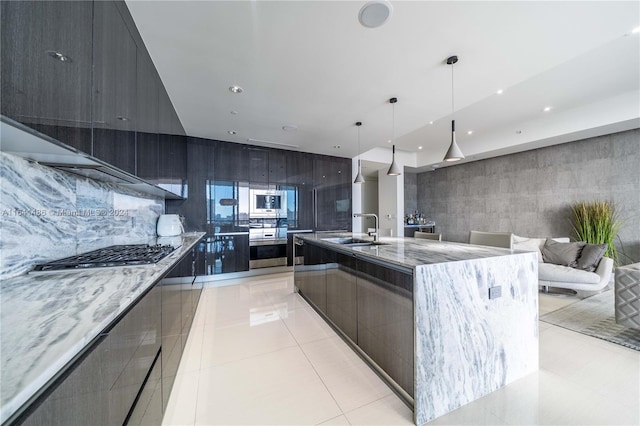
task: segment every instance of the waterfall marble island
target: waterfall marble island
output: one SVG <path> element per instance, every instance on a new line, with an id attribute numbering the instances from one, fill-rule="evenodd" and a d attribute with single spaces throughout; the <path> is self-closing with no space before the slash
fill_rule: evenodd
<path id="1" fill-rule="evenodd" d="M 414 410 L 414 420 L 417 425 L 424 424 L 538 370 L 538 266 L 536 253 L 482 246 L 406 238 L 383 238 L 376 244 L 343 232 L 334 234 L 296 234 L 296 256 L 302 256 L 302 264 L 295 266 L 296 289 L 342 336 L 387 382 Z"/>

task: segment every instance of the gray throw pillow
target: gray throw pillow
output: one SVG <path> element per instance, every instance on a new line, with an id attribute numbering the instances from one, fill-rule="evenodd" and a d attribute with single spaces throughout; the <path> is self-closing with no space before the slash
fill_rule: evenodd
<path id="1" fill-rule="evenodd" d="M 579 258 L 578 259 L 576 268 L 592 272 L 596 270 L 599 263 L 608 247 L 607 243 L 598 245 L 586 244 L 583 248 Z"/>
<path id="2" fill-rule="evenodd" d="M 577 260 L 580 255 L 582 250 L 586 243 L 582 242 L 575 242 L 563 243 L 557 242 L 551 239 L 546 239 L 545 243 L 541 251 L 545 263 L 549 263 L 566 266 L 575 267 L 577 266 Z"/>

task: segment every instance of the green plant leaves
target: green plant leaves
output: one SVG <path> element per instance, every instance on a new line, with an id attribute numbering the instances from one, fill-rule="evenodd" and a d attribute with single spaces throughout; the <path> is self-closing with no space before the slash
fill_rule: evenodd
<path id="1" fill-rule="evenodd" d="M 612 258 L 617 266 L 619 262 L 618 254 L 614 244 L 614 240 L 620 228 L 621 224 L 616 213 L 615 207 L 611 202 L 605 201 L 596 201 L 594 202 L 578 202 L 572 206 L 573 220 L 573 227 L 577 240 L 586 242 L 590 244 L 607 244 L 608 246 L 605 256 Z"/>

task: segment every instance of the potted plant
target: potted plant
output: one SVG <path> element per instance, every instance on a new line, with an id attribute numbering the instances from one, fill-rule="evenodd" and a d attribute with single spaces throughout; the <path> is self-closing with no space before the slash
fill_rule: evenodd
<path id="1" fill-rule="evenodd" d="M 614 245 L 614 241 L 620 228 L 621 224 L 616 213 L 615 207 L 612 202 L 604 201 L 595 201 L 591 202 L 578 202 L 572 206 L 573 220 L 573 228 L 578 241 L 583 241 L 590 244 L 607 244 L 608 247 L 604 255 L 614 260 L 614 264 L 618 266 L 619 260 L 617 251 Z"/>

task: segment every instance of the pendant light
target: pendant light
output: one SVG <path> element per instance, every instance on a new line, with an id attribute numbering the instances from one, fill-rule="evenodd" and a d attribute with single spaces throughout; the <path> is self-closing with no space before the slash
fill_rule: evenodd
<path id="1" fill-rule="evenodd" d="M 400 167 L 395 161 L 395 143 L 392 147 L 392 162 L 388 171 L 386 175 L 392 176 L 396 176 L 401 175 L 402 171 Z M 392 141 L 395 142 L 395 103 L 397 102 L 397 98 L 394 97 L 389 100 L 393 107 L 392 130 Z"/>
<path id="2" fill-rule="evenodd" d="M 455 130 L 455 120 L 452 119 L 451 144 L 443 160 L 449 162 L 458 161 L 465 158 L 456 141 Z M 448 58 L 446 64 L 451 65 L 452 76 L 451 80 L 452 88 L 452 116 L 454 112 L 454 87 L 453 66 L 458 60 L 458 56 L 452 56 Z"/>
<path id="3" fill-rule="evenodd" d="M 355 123 L 358 129 L 358 171 L 355 179 L 353 183 L 356 184 L 360 184 L 365 183 L 365 180 L 361 172 L 361 167 L 360 152 L 361 154 L 360 145 L 360 127 L 362 124 L 362 122 L 357 122 Z"/>

